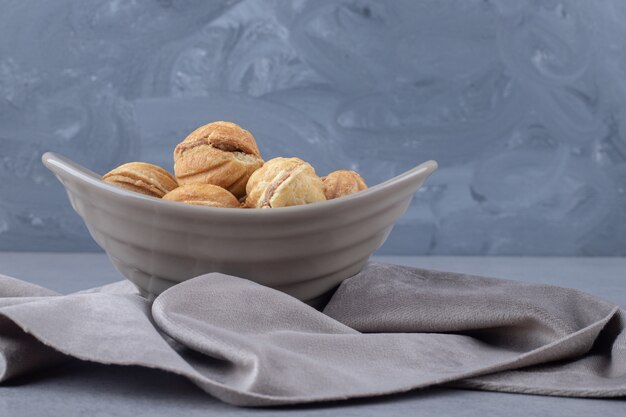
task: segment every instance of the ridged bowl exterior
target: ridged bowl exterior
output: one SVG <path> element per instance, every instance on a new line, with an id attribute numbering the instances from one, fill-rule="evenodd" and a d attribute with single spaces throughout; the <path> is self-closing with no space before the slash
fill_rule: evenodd
<path id="1" fill-rule="evenodd" d="M 114 187 L 100 180 L 100 176 L 59 155 L 47 153 L 42 156 L 43 162 L 57 177 L 64 186 L 74 209 L 83 219 L 95 241 L 104 249 L 117 269 L 138 287 L 144 296 L 153 297 L 177 283 L 208 272 L 220 272 L 246 278 L 283 291 L 306 302 L 314 300 L 360 270 L 374 251 L 383 244 L 396 220 L 404 214 L 414 194 L 437 167 L 436 161 L 429 161 L 386 182 L 347 197 L 311 205 L 274 209 L 229 209 L 194 206 L 162 200 Z"/>

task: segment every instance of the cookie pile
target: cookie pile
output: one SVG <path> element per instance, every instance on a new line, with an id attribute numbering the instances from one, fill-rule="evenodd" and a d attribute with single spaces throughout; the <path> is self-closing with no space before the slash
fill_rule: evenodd
<path id="1" fill-rule="evenodd" d="M 320 178 L 310 164 L 301 159 L 293 157 L 289 158 L 278 157 L 264 162 L 254 138 L 250 132 L 231 122 L 216 121 L 196 129 L 177 145 L 174 151 L 174 175 L 155 165 L 143 162 L 131 162 L 118 167 L 101 177 L 106 182 L 122 188 L 165 200 L 197 205 L 228 208 L 276 208 L 308 204 L 342 197 L 366 189 L 367 185 L 357 172 L 349 170 L 339 170 Z"/>

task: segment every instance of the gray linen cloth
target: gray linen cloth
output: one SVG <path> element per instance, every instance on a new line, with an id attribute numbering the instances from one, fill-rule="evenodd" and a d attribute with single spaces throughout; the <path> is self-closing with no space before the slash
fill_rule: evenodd
<path id="1" fill-rule="evenodd" d="M 240 278 L 214 273 L 191 279 L 164 292 L 151 304 L 137 293 L 128 281 L 65 296 L 13 278 L 0 276 L 0 382 L 68 357 L 108 364 L 146 366 L 185 376 L 206 392 L 226 402 L 243 406 L 260 406 L 303 403 L 383 395 L 443 384 L 485 390 L 582 397 L 614 397 L 626 395 L 626 337 L 624 312 L 612 304 L 576 290 L 383 264 L 370 263 L 361 273 L 343 282 L 322 312 L 280 292 Z"/>

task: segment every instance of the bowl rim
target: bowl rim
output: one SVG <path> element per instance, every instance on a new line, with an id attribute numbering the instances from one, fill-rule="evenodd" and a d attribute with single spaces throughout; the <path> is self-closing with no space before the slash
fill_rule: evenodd
<path id="1" fill-rule="evenodd" d="M 267 218 L 306 214 L 321 211 L 326 211 L 336 207 L 355 204 L 366 201 L 374 194 L 390 186 L 410 181 L 418 177 L 424 180 L 438 168 L 438 163 L 433 160 L 426 161 L 390 179 L 361 191 L 339 198 L 305 205 L 282 207 L 272 210 L 256 208 L 249 208 L 238 210 L 227 208 L 182 204 L 178 202 L 169 201 L 120 188 L 102 181 L 101 176 L 64 156 L 53 152 L 45 152 L 41 158 L 44 165 L 58 177 L 70 176 L 112 195 L 143 205 L 159 205 L 164 209 L 187 212 L 196 215 L 209 214 L 213 213 L 222 215 L 227 213 L 236 217 L 246 218 L 251 216 L 255 217 L 261 215 Z"/>

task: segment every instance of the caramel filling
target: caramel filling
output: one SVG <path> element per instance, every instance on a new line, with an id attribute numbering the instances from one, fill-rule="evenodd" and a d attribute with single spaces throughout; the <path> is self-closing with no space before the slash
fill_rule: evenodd
<path id="1" fill-rule="evenodd" d="M 175 152 L 180 155 L 187 150 L 203 145 L 205 145 L 227 152 L 250 154 L 256 154 L 247 147 L 239 146 L 232 141 L 219 138 L 203 138 L 198 140 L 187 142 L 183 142 L 177 145 Z"/>
<path id="2" fill-rule="evenodd" d="M 125 182 L 140 187 L 145 187 L 150 188 L 153 193 L 163 195 L 167 193 L 169 189 L 161 183 L 158 179 L 153 176 L 141 174 L 137 174 L 136 172 L 128 171 L 121 173 L 109 173 L 102 177 L 103 180 L 111 180 L 115 182 Z"/>
<path id="3" fill-rule="evenodd" d="M 297 169 L 303 165 L 302 163 L 298 163 L 287 170 L 277 177 L 266 189 L 262 200 L 261 207 L 271 207 L 270 202 L 273 196 L 276 191 L 293 173 Z"/>
<path id="4" fill-rule="evenodd" d="M 109 175 L 102 179 L 107 183 L 120 186 L 122 188 L 126 188 L 136 192 L 160 198 L 168 192 L 159 187 L 155 184 L 147 182 L 140 178 L 126 175 Z"/>

